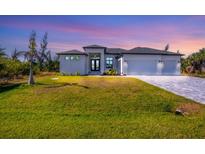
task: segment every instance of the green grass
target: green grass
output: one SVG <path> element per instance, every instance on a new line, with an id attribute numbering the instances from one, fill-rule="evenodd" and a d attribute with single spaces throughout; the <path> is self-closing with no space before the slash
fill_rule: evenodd
<path id="1" fill-rule="evenodd" d="M 108 77 L 74 77 L 58 76 L 59 80 L 52 80 L 50 75 L 45 77 L 38 77 L 36 86 L 28 86 L 24 84 L 8 87 L 1 87 L 0 96 L 0 138 L 205 138 L 205 109 L 203 105 L 199 105 L 192 101 L 165 91 L 159 88 L 150 85 L 134 78 Z M 187 116 L 183 116 L 175 115 L 173 111 L 179 106 L 183 104 L 191 104 L 199 106 L 198 111 L 191 113 Z"/>

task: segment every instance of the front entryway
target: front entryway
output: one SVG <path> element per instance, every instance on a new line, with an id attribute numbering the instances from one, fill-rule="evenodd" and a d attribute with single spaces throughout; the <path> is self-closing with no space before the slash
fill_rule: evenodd
<path id="1" fill-rule="evenodd" d="M 91 71 L 100 71 L 100 59 L 91 59 Z"/>

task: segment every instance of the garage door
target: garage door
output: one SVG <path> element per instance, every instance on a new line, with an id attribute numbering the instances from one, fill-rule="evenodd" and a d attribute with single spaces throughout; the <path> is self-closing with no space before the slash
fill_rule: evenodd
<path id="1" fill-rule="evenodd" d="M 162 70 L 162 73 L 165 74 L 175 74 L 177 72 L 176 68 L 177 70 L 176 66 L 177 66 L 176 60 L 165 60 L 164 62 L 164 66 Z"/>
<path id="2" fill-rule="evenodd" d="M 129 75 L 142 74 L 140 75 L 147 74 L 156 74 L 157 72 L 157 61 L 155 60 L 128 60 L 127 63 L 127 74 Z"/>

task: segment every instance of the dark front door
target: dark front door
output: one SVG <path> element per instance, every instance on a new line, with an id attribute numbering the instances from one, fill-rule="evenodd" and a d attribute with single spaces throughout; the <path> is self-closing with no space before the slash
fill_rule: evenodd
<path id="1" fill-rule="evenodd" d="M 91 71 L 100 71 L 100 59 L 91 59 Z"/>

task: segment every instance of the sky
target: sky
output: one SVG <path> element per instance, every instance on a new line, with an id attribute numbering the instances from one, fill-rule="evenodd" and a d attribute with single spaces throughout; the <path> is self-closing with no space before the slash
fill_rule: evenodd
<path id="1" fill-rule="evenodd" d="M 169 50 L 175 52 L 178 50 L 183 54 L 188 55 L 199 50 L 205 46 L 205 16 L 136 16 L 74 16 L 69 15 L 65 16 L 0 16 L 0 46 L 5 48 L 8 55 L 16 48 L 19 50 L 27 50 L 29 37 L 32 30 L 35 30 L 37 34 L 37 39 L 38 47 L 40 47 L 40 42 L 45 32 L 48 32 L 48 48 L 54 53 L 73 49 L 77 49 L 83 51 L 82 47 L 88 45 L 96 44 L 108 47 L 131 49 L 135 47 L 147 47 L 159 49 L 164 49 L 167 43 L 170 47 Z"/>

